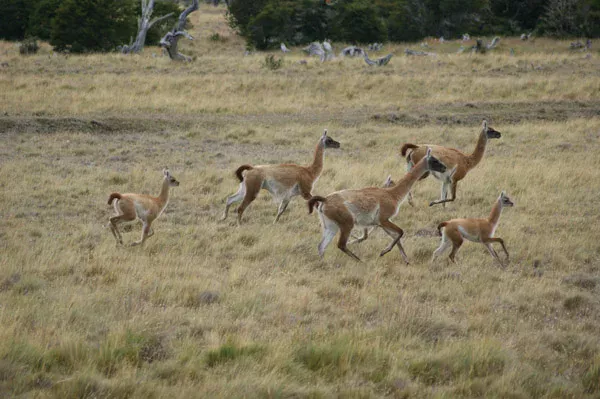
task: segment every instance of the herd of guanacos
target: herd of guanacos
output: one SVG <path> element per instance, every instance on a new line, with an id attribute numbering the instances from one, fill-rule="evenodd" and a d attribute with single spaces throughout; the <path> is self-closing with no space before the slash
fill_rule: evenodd
<path id="1" fill-rule="evenodd" d="M 293 197 L 300 195 L 307 201 L 310 214 L 316 206 L 321 222 L 323 235 L 318 247 L 319 256 L 323 257 L 326 248 L 339 231 L 338 248 L 355 260 L 361 261 L 348 247 L 349 243 L 364 241 L 368 236 L 370 228 L 381 227 L 393 240 L 379 255 L 383 256 L 396 246 L 407 265 L 409 261 L 400 240 L 405 231 L 389 220 L 397 215 L 401 204 L 406 199 L 413 206 L 411 191 L 413 184 L 431 174 L 442 182 L 441 199 L 430 202 L 431 206 L 456 200 L 457 185 L 483 158 L 488 139 L 501 138 L 501 133 L 490 127 L 484 119 L 475 149 L 470 155 L 456 149 L 435 145 L 418 145 L 407 143 L 402 146 L 401 155 L 407 159 L 407 173 L 395 183 L 389 176 L 382 187 L 370 187 L 337 191 L 325 197 L 312 195 L 312 190 L 322 171 L 325 148 L 340 148 L 340 143 L 331 138 L 325 129 L 316 146 L 313 162 L 307 166 L 292 164 L 264 165 L 242 165 L 234 172 L 240 182 L 238 191 L 227 198 L 222 220 L 226 218 L 231 204 L 242 202 L 237 208 L 237 220 L 239 225 L 244 211 L 257 196 L 261 189 L 267 189 L 279 205 L 275 221 L 277 222 Z M 454 263 L 456 254 L 465 239 L 485 245 L 491 255 L 504 267 L 509 261 L 509 255 L 503 240 L 494 236 L 503 208 L 515 205 L 503 190 L 492 208 L 489 218 L 475 218 L 453 219 L 438 224 L 438 231 L 442 238 L 440 246 L 434 251 L 432 261 L 452 245 L 450 260 Z M 161 192 L 158 197 L 142 194 L 129 194 L 111 193 L 108 200 L 108 205 L 113 205 L 116 215 L 110 218 L 109 226 L 118 244 L 123 244 L 122 237 L 118 229 L 118 223 L 140 219 L 143 224 L 141 239 L 130 245 L 141 245 L 154 233 L 150 225 L 166 208 L 169 197 L 169 188 L 180 184 L 165 167 Z M 494 242 L 499 242 L 506 255 L 504 263 L 492 246 Z M 362 235 L 349 242 L 354 227 L 362 228 Z M 448 199 L 448 188 L 452 197 Z"/>

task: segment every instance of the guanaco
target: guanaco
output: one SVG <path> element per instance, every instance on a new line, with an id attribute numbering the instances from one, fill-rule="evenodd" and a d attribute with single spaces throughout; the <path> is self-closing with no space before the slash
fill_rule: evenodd
<path id="1" fill-rule="evenodd" d="M 322 239 L 318 247 L 319 256 L 323 257 L 324 251 L 339 230 L 340 236 L 338 242 L 338 248 L 355 260 L 360 261 L 358 257 L 347 248 L 348 239 L 355 224 L 362 227 L 375 226 L 381 227 L 394 240 L 379 255 L 383 256 L 397 246 L 404 260 L 408 264 L 408 258 L 399 240 L 405 234 L 401 228 L 389 220 L 397 214 L 403 201 L 407 196 L 413 184 L 424 174 L 429 171 L 444 173 L 447 167 L 431 154 L 431 150 L 428 149 L 425 156 L 401 179 L 395 184 L 389 188 L 371 187 L 354 190 L 344 190 L 332 193 L 326 197 L 315 196 L 308 201 L 309 213 L 312 213 L 315 204 L 320 203 L 318 210 L 323 231 Z"/>
<path id="2" fill-rule="evenodd" d="M 434 145 L 417 145 L 409 143 L 404 144 L 401 149 L 402 156 L 406 156 L 408 170 L 425 156 L 426 148 L 431 148 L 434 155 L 447 166 L 446 173 L 441 173 L 432 171 L 433 176 L 442 182 L 441 193 L 441 199 L 430 202 L 430 206 L 437 204 L 444 204 L 456 200 L 457 183 L 464 178 L 470 170 L 480 163 L 484 155 L 488 139 L 497 139 L 501 137 L 501 133 L 497 131 L 488 125 L 486 120 L 483 120 L 482 127 L 475 149 L 471 154 L 465 154 L 457 149 Z M 447 198 L 449 185 L 451 188 L 451 198 Z M 430 174 L 426 173 L 423 177 L 424 179 Z"/>
<path id="3" fill-rule="evenodd" d="M 254 200 L 262 188 L 270 192 L 275 201 L 279 203 L 278 211 L 274 223 L 276 223 L 294 196 L 301 195 L 306 201 L 313 197 L 311 192 L 323 169 L 324 151 L 328 148 L 340 148 L 340 143 L 329 137 L 327 129 L 325 129 L 316 146 L 313 163 L 307 166 L 302 166 L 294 164 L 262 165 L 253 166 L 249 165 L 243 165 L 238 168 L 235 173 L 240 182 L 238 191 L 227 198 L 222 221 L 227 218 L 229 208 L 232 204 L 242 201 L 237 210 L 237 220 L 239 225 L 244 211 Z"/>
<path id="4" fill-rule="evenodd" d="M 166 167 L 163 171 L 163 181 L 161 191 L 158 197 L 142 194 L 134 194 L 132 193 L 122 194 L 115 192 L 110 194 L 108 201 L 108 205 L 113 205 L 116 215 L 109 219 L 109 226 L 118 244 L 123 244 L 122 236 L 118 229 L 118 224 L 122 222 L 133 221 L 137 218 L 141 220 L 143 224 L 141 239 L 131 244 L 131 246 L 142 245 L 148 237 L 150 237 L 155 233 L 151 227 L 152 222 L 160 216 L 168 204 L 169 198 L 169 188 L 179 186 L 180 183 L 172 176 Z"/>
<path id="5" fill-rule="evenodd" d="M 504 207 L 512 207 L 514 204 L 503 190 L 497 200 L 495 201 L 488 219 L 465 218 L 467 219 L 454 219 L 438 224 L 438 230 L 442 238 L 441 245 L 433 252 L 432 262 L 440 255 L 452 244 L 452 250 L 449 257 L 452 262 L 455 262 L 455 257 L 458 250 L 462 244 L 464 239 L 475 242 L 479 242 L 484 244 L 493 258 L 497 260 L 501 266 L 505 266 L 492 246 L 492 242 L 499 242 L 501 245 L 506 255 L 506 262 L 508 265 L 509 259 L 509 254 L 502 239 L 494 237 L 495 230 L 498 226 L 500 216 Z"/>
<path id="6" fill-rule="evenodd" d="M 359 243 L 365 241 L 372 232 L 373 230 L 377 228 L 377 226 L 373 226 L 369 228 L 365 227 L 364 227 L 362 231 L 363 231 L 362 235 L 360 237 L 355 235 L 356 234 L 351 233 L 351 236 L 355 239 L 353 240 L 348 242 L 348 245 L 355 243 Z M 395 183 L 392 179 L 391 175 L 388 175 L 382 187 L 386 188 L 389 187 L 393 186 Z"/>

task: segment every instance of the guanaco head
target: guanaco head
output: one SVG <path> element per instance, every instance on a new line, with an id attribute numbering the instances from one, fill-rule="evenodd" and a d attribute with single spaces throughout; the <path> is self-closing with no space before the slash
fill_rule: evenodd
<path id="1" fill-rule="evenodd" d="M 172 176 L 168 169 L 168 168 L 165 167 L 163 170 L 164 178 L 169 181 L 169 186 L 173 186 L 174 187 L 179 186 L 180 183 Z"/>
<path id="2" fill-rule="evenodd" d="M 501 137 L 501 133 L 497 131 L 487 124 L 487 120 L 484 119 L 482 125 L 482 129 L 486 134 L 488 139 L 497 139 Z"/>
<path id="3" fill-rule="evenodd" d="M 383 185 L 384 188 L 387 188 L 392 186 L 396 184 L 395 183 L 392 179 L 390 174 L 387 178 Z"/>
<path id="4" fill-rule="evenodd" d="M 427 166 L 428 170 L 435 171 L 435 172 L 444 173 L 447 169 L 445 165 L 431 154 L 431 150 L 428 146 L 426 156 Z"/>
<path id="5" fill-rule="evenodd" d="M 329 130 L 325 129 L 321 139 L 324 146 L 324 148 L 340 148 L 340 143 L 336 141 L 327 135 L 328 131 Z"/>
<path id="6" fill-rule="evenodd" d="M 500 195 L 499 200 L 501 204 L 502 207 L 510 207 L 514 206 L 514 204 L 506 194 L 505 191 L 502 191 Z"/>

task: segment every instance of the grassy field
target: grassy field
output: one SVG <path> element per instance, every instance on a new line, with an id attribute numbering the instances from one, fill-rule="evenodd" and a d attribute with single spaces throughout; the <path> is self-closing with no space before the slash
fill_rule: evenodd
<path id="1" fill-rule="evenodd" d="M 20 57 L 14 43 L 0 42 L 0 272 L 0 397 L 110 398 L 215 397 L 502 397 L 600 397 L 600 378 L 600 53 L 569 52 L 567 41 L 503 39 L 497 49 L 485 55 L 455 54 L 460 42 L 428 43 L 436 57 L 406 57 L 404 47 L 419 48 L 419 44 L 388 44 L 380 54 L 396 53 L 387 67 L 370 69 L 361 59 L 337 59 L 324 65 L 295 50 L 276 72 L 264 67 L 265 53 L 244 56 L 244 43 L 225 26 L 224 9 L 204 7 L 192 15 L 194 42 L 182 42 L 182 52 L 197 57 L 193 63 L 175 65 L 156 48 L 147 48 L 142 56 L 100 55 L 72 56 L 54 55 L 46 44 L 36 56 Z M 378 254 L 390 241 L 380 230 L 352 250 L 365 261 L 358 264 L 331 244 L 322 260 L 316 252 L 322 234 L 317 215 L 308 215 L 305 202 L 297 196 L 277 225 L 272 224 L 277 207 L 264 191 L 245 213 L 243 226 L 237 227 L 234 216 L 219 222 L 226 196 L 238 190 L 233 171 L 243 163 L 310 163 L 315 144 L 325 127 L 342 148 L 326 152 L 324 171 L 312 194 L 325 195 L 335 190 L 381 184 L 389 173 L 397 180 L 406 170 L 398 149 L 404 142 L 435 143 L 472 151 L 484 116 L 503 138 L 490 142 L 483 162 L 458 185 L 458 200 L 445 208 L 426 205 L 439 196 L 439 181 L 429 178 L 415 185 L 415 208 L 405 203 L 394 221 L 406 231 L 403 243 L 412 264 L 405 266 L 397 250 L 379 259 Z M 106 224 L 113 210 L 105 203 L 111 191 L 158 194 L 165 165 L 180 182 L 164 214 L 153 225 L 155 232 L 143 248 L 118 247 Z M 485 217 L 502 189 L 517 204 L 503 213 L 496 235 L 504 239 L 513 260 L 505 270 L 497 267 L 483 246 L 467 242 L 458 254 L 458 264 L 429 261 L 439 242 L 434 226 L 453 217 Z M 138 239 L 142 227 L 134 223 L 124 235 L 126 244 Z"/>

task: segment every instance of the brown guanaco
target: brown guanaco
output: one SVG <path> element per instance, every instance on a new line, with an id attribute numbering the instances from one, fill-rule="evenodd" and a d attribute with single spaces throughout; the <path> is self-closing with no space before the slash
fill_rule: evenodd
<path id="1" fill-rule="evenodd" d="M 315 196 L 308 201 L 309 213 L 312 213 L 314 205 L 319 203 L 318 210 L 323 231 L 322 239 L 318 247 L 319 256 L 323 257 L 324 251 L 336 234 L 340 231 L 340 236 L 338 242 L 338 248 L 355 260 L 360 261 L 358 257 L 347 248 L 348 239 L 352 230 L 355 225 L 362 227 L 376 226 L 381 227 L 392 239 L 391 243 L 379 254 L 383 256 L 397 246 L 404 260 L 408 265 L 408 258 L 399 240 L 405 234 L 400 227 L 390 221 L 398 212 L 401 204 L 408 194 L 413 184 L 417 181 L 428 171 L 445 172 L 446 166 L 437 159 L 431 155 L 431 150 L 428 149 L 425 156 L 393 186 L 386 188 L 374 187 L 352 190 L 344 190 L 332 193 L 326 197 Z"/>
<path id="2" fill-rule="evenodd" d="M 450 260 L 455 263 L 455 255 L 465 239 L 474 242 L 479 242 L 485 245 L 492 257 L 498 261 L 502 267 L 504 265 L 491 245 L 494 242 L 499 242 L 506 255 L 506 262 L 508 265 L 509 259 L 509 254 L 502 239 L 493 236 L 498 225 L 503 207 L 512 207 L 514 204 L 503 190 L 497 200 L 495 201 L 488 219 L 467 218 L 465 219 L 454 219 L 438 224 L 438 230 L 442 238 L 441 244 L 433 253 L 432 262 L 450 246 L 452 246 L 452 250 L 449 256 Z"/>
<path id="3" fill-rule="evenodd" d="M 377 226 L 374 226 L 369 228 L 365 227 L 363 228 L 363 232 L 361 236 L 357 236 L 353 233 L 351 233 L 351 235 L 354 239 L 353 240 L 348 242 L 348 245 L 355 243 L 359 243 L 365 241 Z M 391 175 L 388 175 L 382 187 L 386 188 L 391 186 L 395 184 L 395 183 L 392 179 Z M 408 200 L 410 201 L 410 196 Z"/>
<path id="4" fill-rule="evenodd" d="M 108 205 L 113 205 L 116 215 L 109 219 L 109 226 L 118 244 L 123 244 L 122 236 L 118 229 L 118 224 L 122 222 L 133 221 L 137 218 L 141 220 L 143 224 L 141 239 L 133 243 L 132 246 L 143 244 L 147 238 L 155 234 L 151 228 L 152 222 L 160 216 L 168 204 L 169 198 L 169 188 L 179 186 L 179 182 L 172 176 L 166 167 L 163 171 L 163 181 L 161 190 L 159 196 L 155 197 L 144 194 L 134 194 L 132 193 L 122 194 L 115 192 L 110 194 L 108 201 Z"/>
<path id="5" fill-rule="evenodd" d="M 238 191 L 227 198 L 222 220 L 226 219 L 230 205 L 242 201 L 237 210 L 238 215 L 237 220 L 239 224 L 244 211 L 254 200 L 262 188 L 270 192 L 275 201 L 279 203 L 278 211 L 274 223 L 278 221 L 281 215 L 286 209 L 290 201 L 294 196 L 301 195 L 305 200 L 309 200 L 312 196 L 311 192 L 323 169 L 324 151 L 328 148 L 340 148 L 340 143 L 328 136 L 326 128 L 316 145 L 313 161 L 309 166 L 302 166 L 294 164 L 262 165 L 253 166 L 249 165 L 243 165 L 238 168 L 235 173 L 240 182 Z"/>
<path id="6" fill-rule="evenodd" d="M 401 149 L 402 156 L 406 156 L 408 169 L 418 162 L 425 154 L 427 148 L 431 148 L 433 155 L 446 165 L 447 169 L 445 173 L 441 173 L 433 171 L 431 174 L 442 183 L 440 200 L 430 202 L 430 206 L 437 204 L 444 204 L 456 200 L 457 183 L 464 178 L 470 170 L 480 163 L 484 155 L 488 139 L 497 139 L 501 137 L 501 133 L 497 131 L 488 125 L 486 120 L 483 120 L 481 131 L 474 151 L 470 154 L 465 154 L 457 149 L 434 145 L 417 145 L 409 143 L 404 144 Z M 451 198 L 447 198 L 449 186 L 451 189 Z M 427 173 L 423 178 L 428 177 Z"/>

